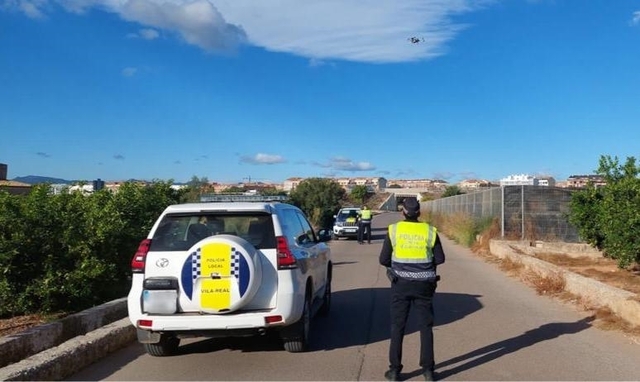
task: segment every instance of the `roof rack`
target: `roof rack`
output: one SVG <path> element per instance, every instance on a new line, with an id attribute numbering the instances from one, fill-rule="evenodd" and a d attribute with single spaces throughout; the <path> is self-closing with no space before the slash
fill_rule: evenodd
<path id="1" fill-rule="evenodd" d="M 260 195 L 230 194 L 206 194 L 200 196 L 200 201 L 203 202 L 281 202 L 286 200 L 288 198 L 286 196 L 276 195 L 272 196 Z"/>

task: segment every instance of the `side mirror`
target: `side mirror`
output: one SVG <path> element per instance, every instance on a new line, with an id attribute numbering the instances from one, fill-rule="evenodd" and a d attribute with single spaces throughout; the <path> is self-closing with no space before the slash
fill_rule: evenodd
<path id="1" fill-rule="evenodd" d="M 328 229 L 321 229 L 317 231 L 317 236 L 320 242 L 326 242 L 331 240 L 332 238 L 332 230 Z"/>

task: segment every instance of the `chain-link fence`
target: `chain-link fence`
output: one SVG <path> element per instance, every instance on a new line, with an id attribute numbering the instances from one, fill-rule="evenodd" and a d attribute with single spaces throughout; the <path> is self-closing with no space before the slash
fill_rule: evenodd
<path id="1" fill-rule="evenodd" d="M 536 240 L 574 242 L 581 242 L 576 228 L 569 223 L 568 216 L 572 191 L 554 187 L 522 185 L 524 186 L 507 186 L 496 188 L 424 202 L 423 207 L 426 211 L 447 215 L 459 213 L 465 214 L 477 219 L 492 217 L 500 218 L 502 237 Z"/>

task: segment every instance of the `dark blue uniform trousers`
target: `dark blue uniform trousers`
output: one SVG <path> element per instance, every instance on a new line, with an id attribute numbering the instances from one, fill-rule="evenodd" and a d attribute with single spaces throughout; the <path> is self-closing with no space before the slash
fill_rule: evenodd
<path id="1" fill-rule="evenodd" d="M 391 369 L 402 370 L 402 349 L 407 320 L 409 316 L 410 309 L 414 311 L 418 319 L 421 343 L 420 352 L 420 366 L 425 370 L 434 370 L 434 358 L 433 331 L 434 314 L 432 301 L 436 288 L 436 282 L 407 280 L 399 278 L 391 284 L 391 327 L 389 359 Z"/>

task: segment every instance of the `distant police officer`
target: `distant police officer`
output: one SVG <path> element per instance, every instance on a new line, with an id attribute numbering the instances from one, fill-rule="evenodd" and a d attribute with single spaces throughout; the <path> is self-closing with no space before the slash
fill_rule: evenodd
<path id="1" fill-rule="evenodd" d="M 372 213 L 370 209 L 365 205 L 360 212 L 359 218 L 358 237 L 358 241 L 361 245 L 363 243 L 365 235 L 365 230 L 366 234 L 367 240 L 370 245 L 371 241 L 371 229 Z"/>
<path id="2" fill-rule="evenodd" d="M 405 220 L 389 226 L 388 233 L 383 244 L 379 259 L 380 264 L 387 267 L 387 273 L 391 281 L 391 330 L 389 355 L 390 369 L 384 374 L 387 380 L 398 380 L 402 367 L 402 348 L 406 324 L 411 306 L 418 315 L 421 342 L 420 353 L 420 363 L 424 379 L 428 381 L 434 380 L 434 368 L 433 329 L 434 315 L 432 301 L 437 285 L 436 266 L 445 262 L 445 256 L 435 227 L 423 222 L 418 221 L 420 210 L 419 202 L 414 198 L 409 198 L 404 201 L 402 210 Z"/>

